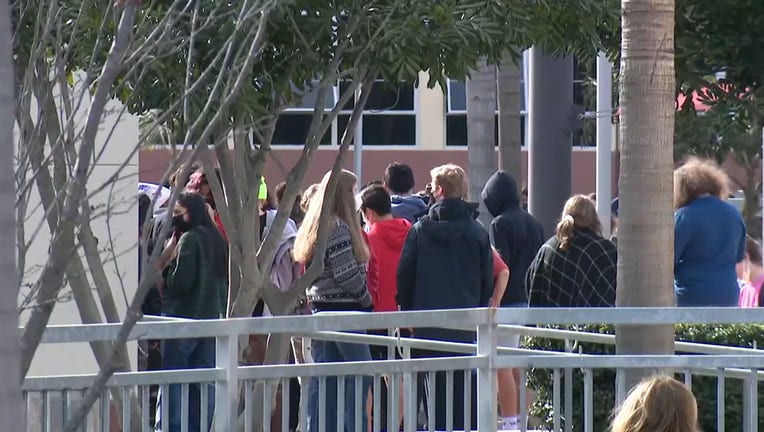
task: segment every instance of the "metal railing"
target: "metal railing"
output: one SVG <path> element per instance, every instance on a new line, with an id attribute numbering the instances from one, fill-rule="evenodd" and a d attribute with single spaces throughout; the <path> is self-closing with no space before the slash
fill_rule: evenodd
<path id="1" fill-rule="evenodd" d="M 496 346 L 498 332 L 511 332 L 539 337 L 608 344 L 614 343 L 614 336 L 573 331 L 525 327 L 529 325 L 564 324 L 669 324 L 678 323 L 715 324 L 764 322 L 764 310 L 729 308 L 670 308 L 562 309 L 481 309 L 360 314 L 356 313 L 201 321 L 149 319 L 136 325 L 129 338 L 134 339 L 215 338 L 215 368 L 202 369 L 115 373 L 97 406 L 92 410 L 83 430 L 131 430 L 137 420 L 142 431 L 154 430 L 149 421 L 149 385 L 159 385 L 165 395 L 171 385 L 179 385 L 183 401 L 188 401 L 194 385 L 209 384 L 214 386 L 214 412 L 207 412 L 207 392 L 200 392 L 200 425 L 214 420 L 214 431 L 253 430 L 256 413 L 270 413 L 279 388 L 282 402 L 289 400 L 289 378 L 301 378 L 304 386 L 313 380 L 318 386 L 319 412 L 326 412 L 327 389 L 336 390 L 338 428 L 344 422 L 344 386 L 355 385 L 354 420 L 362 419 L 366 408 L 361 405 L 362 377 L 371 377 L 373 413 L 381 409 L 381 385 L 388 382 L 388 425 L 401 421 L 404 431 L 417 430 L 419 409 L 416 393 L 418 376 L 426 376 L 425 425 L 426 430 L 470 429 L 474 425 L 481 431 L 497 431 L 496 369 L 519 368 L 521 377 L 520 406 L 525 406 L 527 369 L 551 369 L 553 377 L 553 430 L 574 430 L 570 421 L 561 422 L 561 417 L 572 413 L 572 370 L 583 370 L 583 431 L 605 430 L 607 425 L 593 425 L 593 371 L 597 369 L 617 369 L 617 387 L 622 394 L 624 384 L 622 371 L 629 369 L 674 369 L 684 372 L 686 382 L 691 383 L 693 375 L 719 376 L 718 431 L 724 431 L 724 384 L 726 379 L 743 379 L 745 383 L 744 432 L 757 430 L 757 383 L 762 377 L 758 370 L 764 367 L 764 350 L 682 342 L 675 343 L 682 355 L 660 356 L 587 355 L 582 353 L 543 351 Z M 239 336 L 251 334 L 285 334 L 329 341 L 389 346 L 390 359 L 381 361 L 257 366 L 239 366 Z M 24 382 L 30 430 L 58 431 L 95 377 L 88 375 L 29 377 Z M 43 337 L 43 343 L 52 344 L 114 340 L 119 329 L 119 324 L 49 326 Z M 425 327 L 475 331 L 475 344 L 350 333 L 344 331 Z M 464 424 L 454 424 L 454 401 L 462 395 L 453 395 L 454 381 L 463 379 L 464 399 Z M 412 351 L 425 350 L 453 353 L 443 358 L 412 358 Z M 308 430 L 307 403 L 300 404 L 300 431 Z M 445 383 L 445 406 L 436 406 L 434 392 Z M 288 430 L 288 403 L 283 402 L 280 415 L 283 431 Z M 124 404 L 118 408 L 113 405 L 113 389 L 122 390 Z M 181 431 L 195 430 L 189 420 L 185 402 Z M 130 418 L 131 403 L 140 403 L 141 419 Z M 270 415 L 261 415 L 263 430 L 271 430 Z M 380 416 L 373 416 L 371 430 L 380 431 Z M 445 408 L 445 426 L 435 422 Z M 521 430 L 525 430 L 527 412 L 521 412 Z M 471 402 L 473 383 L 477 383 L 477 400 Z M 167 398 L 162 398 L 161 412 L 168 413 Z M 348 380 L 340 379 L 330 386 L 333 377 L 356 377 Z M 395 401 L 400 393 L 404 394 L 402 407 Z M 326 430 L 323 415 L 317 430 Z M 393 347 L 398 349 L 402 358 L 395 360 Z"/>

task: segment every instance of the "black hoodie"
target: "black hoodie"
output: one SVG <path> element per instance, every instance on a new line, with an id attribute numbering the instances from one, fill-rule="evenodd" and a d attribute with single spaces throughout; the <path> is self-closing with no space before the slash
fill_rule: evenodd
<path id="1" fill-rule="evenodd" d="M 528 293 L 525 284 L 525 276 L 535 256 L 545 240 L 541 224 L 532 216 L 520 207 L 520 197 L 516 180 L 507 171 L 499 171 L 492 175 L 483 188 L 482 197 L 484 204 L 494 218 L 491 223 L 489 231 L 491 236 L 492 243 L 510 269 L 510 279 L 501 304 L 508 305 L 523 303 L 528 304 Z"/>
<path id="2" fill-rule="evenodd" d="M 432 205 L 428 213 L 410 229 L 403 247 L 397 273 L 397 300 L 401 310 L 426 310 L 483 307 L 487 305 L 493 291 L 492 272 L 492 254 L 488 232 L 473 218 L 474 207 L 459 199 L 445 199 Z M 474 334 L 469 332 L 435 329 L 415 329 L 416 337 L 472 342 Z"/>

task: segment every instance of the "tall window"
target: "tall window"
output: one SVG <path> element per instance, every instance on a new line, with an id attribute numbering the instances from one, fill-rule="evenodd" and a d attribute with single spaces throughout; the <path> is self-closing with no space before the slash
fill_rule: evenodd
<path id="1" fill-rule="evenodd" d="M 412 84 L 393 84 L 379 80 L 373 86 L 362 115 L 361 124 L 363 144 L 369 146 L 412 146 L 416 144 L 416 120 L 415 89 Z M 304 145 L 312 118 L 316 99 L 315 91 L 304 95 L 300 104 L 286 109 L 278 118 L 272 145 Z M 354 99 L 350 100 L 321 141 L 321 145 L 339 145 L 354 106 Z M 334 87 L 326 102 L 326 110 L 330 111 L 349 86 L 349 82 L 341 82 Z"/>
<path id="2" fill-rule="evenodd" d="M 466 97 L 466 86 L 464 82 L 455 80 L 448 80 L 447 96 L 446 131 L 446 146 L 467 146 L 467 120 Z M 519 95 L 521 104 L 520 141 L 524 146 L 525 140 L 526 107 L 525 102 L 524 80 L 521 78 Z M 498 134 L 499 130 L 498 121 L 498 99 L 496 103 L 497 108 L 495 116 L 494 125 L 495 145 L 498 145 Z M 523 67 L 521 61 L 520 63 L 520 71 Z"/>
<path id="3" fill-rule="evenodd" d="M 582 106 L 586 112 L 596 112 L 596 87 L 593 83 L 592 77 L 596 70 L 596 59 L 588 64 L 580 62 L 574 58 L 573 65 L 573 103 Z M 592 147 L 596 146 L 596 121 L 592 119 L 588 119 L 583 121 L 583 128 L 572 133 L 572 145 L 580 147 Z"/>

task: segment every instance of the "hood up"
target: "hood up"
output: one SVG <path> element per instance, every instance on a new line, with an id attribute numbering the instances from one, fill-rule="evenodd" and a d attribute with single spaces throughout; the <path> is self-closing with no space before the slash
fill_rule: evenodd
<path id="1" fill-rule="evenodd" d="M 494 218 L 507 210 L 520 207 L 520 197 L 517 183 L 513 176 L 505 171 L 498 171 L 489 178 L 482 191 L 482 200 L 486 207 Z"/>

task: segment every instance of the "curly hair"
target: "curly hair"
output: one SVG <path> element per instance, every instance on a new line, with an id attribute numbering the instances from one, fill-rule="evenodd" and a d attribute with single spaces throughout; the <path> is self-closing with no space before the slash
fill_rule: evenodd
<path id="1" fill-rule="evenodd" d="M 674 205 L 676 210 L 690 204 L 697 198 L 708 195 L 724 199 L 729 195 L 729 179 L 725 172 L 713 161 L 696 158 L 691 158 L 681 166 L 674 171 Z"/>

